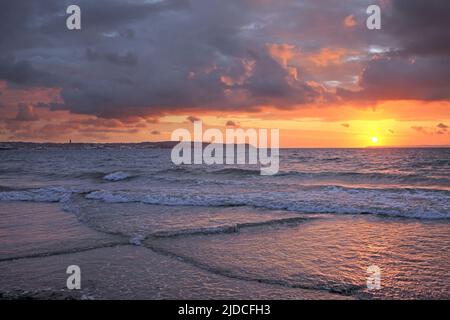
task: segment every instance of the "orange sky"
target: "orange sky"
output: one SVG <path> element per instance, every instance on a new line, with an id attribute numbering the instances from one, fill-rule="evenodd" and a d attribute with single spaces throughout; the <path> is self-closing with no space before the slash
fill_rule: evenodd
<path id="1" fill-rule="evenodd" d="M 45 142 L 66 142 L 70 139 L 74 142 L 137 142 L 170 140 L 171 132 L 178 128 L 192 129 L 192 125 L 187 117 L 195 117 L 203 121 L 204 128 L 217 128 L 224 130 L 227 122 L 231 121 L 239 128 L 280 128 L 280 147 L 346 147 L 391 146 L 450 145 L 450 131 L 446 127 L 450 122 L 450 102 L 394 101 L 379 102 L 375 107 L 351 105 L 302 106 L 291 110 L 283 110 L 267 107 L 256 113 L 234 113 L 224 114 L 220 111 L 204 113 L 189 112 L 157 117 L 135 117 L 124 119 L 103 119 L 87 115 L 76 115 L 63 111 L 50 111 L 44 108 L 32 108 L 32 112 L 39 120 L 26 122 L 12 121 L 0 135 L 0 139 L 4 141 L 13 140 Z M 18 139 L 8 139 L 9 132 L 14 132 Z M 15 116 L 16 110 L 11 110 L 11 117 Z M 377 143 L 372 142 L 373 137 L 379 138 Z"/>

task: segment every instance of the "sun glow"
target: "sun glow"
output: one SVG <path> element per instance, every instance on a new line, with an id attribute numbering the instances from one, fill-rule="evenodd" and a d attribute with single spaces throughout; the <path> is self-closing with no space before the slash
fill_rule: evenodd
<path id="1" fill-rule="evenodd" d="M 373 144 L 377 144 L 379 141 L 378 137 L 375 136 L 371 138 L 371 140 Z"/>

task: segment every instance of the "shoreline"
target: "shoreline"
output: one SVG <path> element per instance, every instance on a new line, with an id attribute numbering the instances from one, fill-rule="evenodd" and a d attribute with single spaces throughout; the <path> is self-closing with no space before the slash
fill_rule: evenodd
<path id="1" fill-rule="evenodd" d="M 450 230 L 450 224 L 437 221 L 416 221 L 369 216 L 341 216 L 317 217 L 293 224 L 288 221 L 278 224 L 249 226 L 235 232 L 206 233 L 193 233 L 145 239 L 138 245 L 134 245 L 119 235 L 103 234 L 81 222 L 71 213 L 62 210 L 59 203 L 44 203 L 14 202 L 10 208 L 18 220 L 17 212 L 28 217 L 23 223 L 25 231 L 15 223 L 21 234 L 27 230 L 41 230 L 36 234 L 28 234 L 19 247 L 23 254 L 10 255 L 0 254 L 0 299 L 218 299 L 362 299 L 383 298 L 368 293 L 363 289 L 364 281 L 350 278 L 346 280 L 347 272 L 342 273 L 343 279 L 327 280 L 328 285 L 314 274 L 315 267 L 327 271 L 333 264 L 322 259 L 329 259 L 329 248 L 338 255 L 358 254 L 361 260 L 365 260 L 361 254 L 367 255 L 365 245 L 355 240 L 361 232 L 375 230 L 374 237 L 380 225 L 386 229 L 382 234 L 388 234 L 391 230 L 404 228 L 405 235 L 422 227 L 424 235 L 433 230 L 443 233 Z M 80 265 L 83 277 L 81 290 L 71 291 L 64 287 L 67 276 L 64 269 L 71 264 Z M 35 240 L 50 232 L 55 221 L 55 214 L 59 216 L 61 233 L 53 231 L 53 239 L 44 243 Z M 3 238 L 8 227 L 4 215 L 0 227 Z M 374 260 L 395 265 L 397 260 L 386 260 L 382 255 Z M 316 265 L 313 269 L 302 270 L 304 263 Z M 3 212 L 7 212 L 8 202 L 0 202 Z M 285 273 L 283 265 L 295 271 L 292 275 Z M 326 237 L 332 230 L 338 239 Z M 264 264 L 278 267 L 265 270 Z M 350 270 L 354 273 L 356 265 L 349 265 Z M 340 239 L 339 233 L 350 234 Z M 395 252 L 407 248 L 402 245 Z M 55 245 L 63 250 L 54 251 Z M 295 272 L 299 274 L 298 279 L 294 278 Z M 39 215 L 31 220 L 30 215 Z M 358 277 L 365 274 L 362 269 Z M 370 254 L 377 254 L 378 248 Z M 29 256 L 32 250 L 36 256 Z M 337 271 L 343 267 L 336 265 Z M 324 261 L 317 264 L 316 259 Z M 380 240 L 368 240 L 375 243 Z M 129 211 L 133 206 L 126 206 Z"/>

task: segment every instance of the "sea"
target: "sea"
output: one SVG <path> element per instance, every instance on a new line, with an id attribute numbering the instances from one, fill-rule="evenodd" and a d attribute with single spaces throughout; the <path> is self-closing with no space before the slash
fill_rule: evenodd
<path id="1" fill-rule="evenodd" d="M 280 149 L 280 171 L 272 176 L 261 176 L 259 165 L 174 165 L 171 160 L 171 148 L 156 144 L 54 144 L 2 143 L 0 152 L 0 297 L 60 297 L 62 291 L 66 294 L 63 268 L 69 262 L 84 265 L 87 271 L 81 298 L 106 299 L 214 298 L 303 299 L 329 298 L 374 299 L 450 299 L 450 148 Z M 379 280 L 375 289 L 370 284 L 374 277 Z"/>

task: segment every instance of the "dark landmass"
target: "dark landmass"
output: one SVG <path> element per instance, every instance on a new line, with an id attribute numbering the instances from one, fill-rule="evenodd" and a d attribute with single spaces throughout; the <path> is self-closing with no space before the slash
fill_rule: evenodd
<path id="1" fill-rule="evenodd" d="M 181 142 L 175 141 L 162 141 L 160 142 L 152 142 L 130 143 L 46 143 L 24 142 L 0 142 L 0 150 L 28 149 L 40 149 L 63 148 L 86 149 L 98 149 L 121 148 L 127 149 L 130 148 L 139 148 L 146 149 L 150 148 L 171 149 Z M 202 146 L 203 148 L 211 144 L 203 141 Z M 193 142 L 185 142 L 183 143 L 190 144 L 193 146 Z M 244 145 L 246 148 L 250 147 L 249 143 Z M 227 144 L 221 144 L 224 146 Z M 235 144 L 236 147 L 239 144 Z"/>

